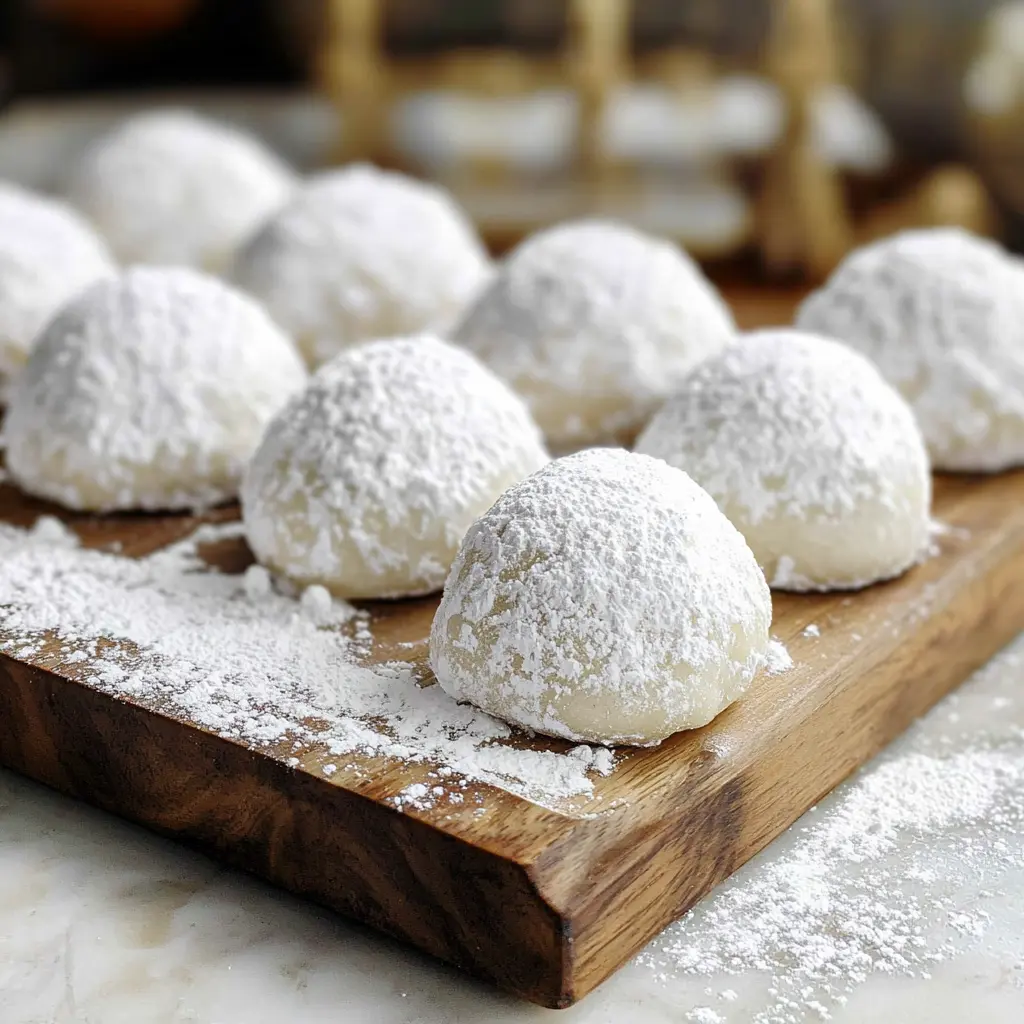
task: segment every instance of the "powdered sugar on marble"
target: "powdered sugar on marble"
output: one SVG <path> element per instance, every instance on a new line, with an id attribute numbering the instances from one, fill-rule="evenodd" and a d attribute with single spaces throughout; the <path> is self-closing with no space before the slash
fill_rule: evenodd
<path id="1" fill-rule="evenodd" d="M 611 754 L 592 751 L 591 757 L 516 749 L 500 742 L 512 734 L 506 725 L 474 709 L 455 703 L 436 686 L 420 686 L 425 670 L 404 661 L 372 666 L 359 664 L 370 638 L 367 614 L 321 593 L 296 598 L 283 593 L 256 569 L 236 576 L 210 570 L 199 556 L 199 546 L 240 537 L 241 524 L 204 526 L 183 542 L 138 560 L 82 548 L 57 520 L 44 518 L 30 531 L 0 525 L 0 650 L 14 657 L 38 659 L 44 665 L 74 666 L 79 679 L 99 689 L 186 718 L 221 735 L 272 748 L 282 757 L 313 747 L 325 748 L 332 762 L 367 754 L 439 764 L 438 782 L 406 802 L 415 809 L 443 799 L 459 804 L 467 781 L 487 782 L 548 805 L 592 792 L 590 776 L 610 770 Z"/>
<path id="2" fill-rule="evenodd" d="M 991 925 L 990 910 L 1019 888 L 1014 882 L 1024 870 L 1024 740 L 1017 683 L 1024 668 L 1024 640 L 1020 640 L 941 704 L 877 760 L 797 822 L 769 851 L 756 858 L 650 945 L 638 959 L 639 966 L 667 984 L 699 992 L 724 1024 L 786 1024 L 831 1018 L 871 974 L 928 978 L 940 963 L 976 947 Z M 985 726 L 982 736 L 971 730 L 972 717 Z M 999 711 L 1001 726 L 993 726 L 992 711 Z"/>

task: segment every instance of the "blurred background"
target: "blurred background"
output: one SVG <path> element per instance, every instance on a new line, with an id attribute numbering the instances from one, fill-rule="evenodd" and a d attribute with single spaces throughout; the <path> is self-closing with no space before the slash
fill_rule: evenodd
<path id="1" fill-rule="evenodd" d="M 0 0 L 0 176 L 46 189 L 86 141 L 129 112 L 155 104 L 183 104 L 250 128 L 303 169 L 362 158 L 440 180 L 456 191 L 496 250 L 548 222 L 588 213 L 616 216 L 679 240 L 715 272 L 776 280 L 821 278 L 851 245 L 911 225 L 960 224 L 1024 249 L 1024 0 Z"/>

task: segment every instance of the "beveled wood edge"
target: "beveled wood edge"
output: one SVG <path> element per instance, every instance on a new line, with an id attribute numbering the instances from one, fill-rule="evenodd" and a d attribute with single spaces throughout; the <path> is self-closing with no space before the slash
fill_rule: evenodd
<path id="1" fill-rule="evenodd" d="M 170 716 L 121 701 L 92 687 L 0 655 L 0 762 L 32 779 L 173 839 L 396 937 L 523 998 L 550 1007 L 564 1006 L 566 938 L 562 919 L 539 895 L 524 865 L 449 834 L 425 821 L 215 734 L 185 727 Z"/>

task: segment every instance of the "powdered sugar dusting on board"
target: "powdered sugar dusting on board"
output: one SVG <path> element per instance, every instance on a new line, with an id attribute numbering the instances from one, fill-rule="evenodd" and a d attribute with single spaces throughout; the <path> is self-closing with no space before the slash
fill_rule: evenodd
<path id="1" fill-rule="evenodd" d="M 713 1007 L 726 1024 L 792 1024 L 829 1019 L 872 974 L 929 978 L 937 965 L 975 947 L 992 924 L 986 906 L 998 906 L 1024 869 L 1024 753 L 1018 678 L 1024 666 L 1024 640 L 1020 640 L 925 717 L 881 757 L 804 816 L 768 851 L 749 863 L 655 941 L 638 957 L 638 967 L 668 986 L 679 985 L 714 997 Z M 973 715 L 985 731 L 980 736 L 961 721 Z M 994 711 L 1006 725 L 992 727 Z"/>
<path id="2" fill-rule="evenodd" d="M 783 642 L 773 638 L 768 645 L 765 658 L 765 670 L 772 675 L 781 674 L 790 670 L 794 666 L 794 662 L 788 650 Z"/>
<path id="3" fill-rule="evenodd" d="M 0 650 L 13 657 L 41 659 L 40 664 L 71 666 L 91 686 L 188 719 L 218 734 L 271 748 L 279 757 L 316 746 L 331 764 L 371 754 L 404 761 L 437 763 L 438 782 L 425 793 L 415 792 L 408 806 L 421 807 L 426 799 L 460 804 L 466 780 L 487 782 L 549 805 L 591 793 L 590 773 L 601 772 L 606 763 L 547 751 L 519 750 L 501 743 L 512 734 L 506 725 L 472 708 L 456 704 L 437 686 L 419 686 L 426 673 L 422 665 L 400 662 L 369 666 L 359 663 L 370 639 L 366 614 L 321 592 L 300 601 L 267 584 L 259 571 L 234 576 L 209 569 L 197 554 L 202 545 L 241 539 L 241 525 L 203 526 L 187 540 L 138 560 L 81 548 L 57 520 L 42 519 L 31 532 L 0 525 Z M 325 617 L 345 628 L 324 628 Z"/>

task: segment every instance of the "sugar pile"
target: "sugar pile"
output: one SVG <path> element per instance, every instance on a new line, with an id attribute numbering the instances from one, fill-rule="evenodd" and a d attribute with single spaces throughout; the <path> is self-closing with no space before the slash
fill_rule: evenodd
<path id="1" fill-rule="evenodd" d="M 837 1017 L 858 986 L 873 974 L 930 977 L 934 967 L 981 940 L 991 922 L 985 906 L 998 903 L 1000 882 L 1024 870 L 1024 731 L 1010 725 L 983 741 L 968 732 L 950 736 L 947 726 L 960 722 L 959 708 L 974 699 L 968 683 L 873 764 L 829 797 L 826 806 L 808 813 L 767 853 L 755 859 L 655 941 L 638 958 L 639 965 L 667 985 L 697 985 L 704 1003 L 686 1019 L 787 1024 Z M 972 684 L 984 687 L 987 677 L 1024 668 L 1024 641 L 995 660 Z M 987 696 L 986 721 L 998 709 L 1003 719 L 1008 698 Z M 759 995 L 737 1001 L 736 987 Z"/>
<path id="2" fill-rule="evenodd" d="M 782 674 L 793 668 L 794 662 L 785 645 L 780 641 L 773 638 L 769 642 L 766 653 L 765 664 L 765 670 L 772 675 Z"/>
<path id="3" fill-rule="evenodd" d="M 268 575 L 256 568 L 235 576 L 211 570 L 198 555 L 202 546 L 241 537 L 241 524 L 204 526 L 184 541 L 139 560 L 82 548 L 57 520 L 44 518 L 29 532 L 0 524 L 0 652 L 46 665 L 71 663 L 89 685 L 184 717 L 219 734 L 259 744 L 284 746 L 287 753 L 319 743 L 330 755 L 371 754 L 443 765 L 434 773 L 445 783 L 411 795 L 417 808 L 454 795 L 467 780 L 489 782 L 546 805 L 592 793 L 591 775 L 610 771 L 610 753 L 578 750 L 570 754 L 515 749 L 500 742 L 511 736 L 509 727 L 477 710 L 456 704 L 436 686 L 418 686 L 426 670 L 406 661 L 369 666 L 359 664 L 371 640 L 368 615 L 332 598 L 323 588 L 310 588 L 299 599 L 275 590 Z M 59 646 L 42 643 L 47 632 L 58 636 Z"/>

